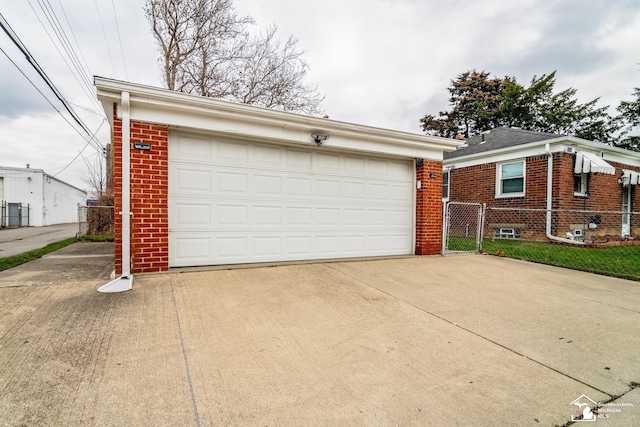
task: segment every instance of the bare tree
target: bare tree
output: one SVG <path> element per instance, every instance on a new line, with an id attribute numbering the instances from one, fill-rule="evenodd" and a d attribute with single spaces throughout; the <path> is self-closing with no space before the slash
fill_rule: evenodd
<path id="1" fill-rule="evenodd" d="M 225 53 L 238 37 L 245 33 L 246 24 L 254 23 L 251 18 L 238 16 L 233 7 L 232 0 L 146 0 L 145 13 L 152 26 L 152 30 L 161 51 L 165 83 L 168 89 L 182 91 L 188 88 L 199 87 L 198 82 L 202 77 L 195 79 L 193 64 L 198 55 L 204 58 L 208 63 L 211 58 L 225 59 Z"/>
<path id="2" fill-rule="evenodd" d="M 232 0 L 147 0 L 145 11 L 162 55 L 163 77 L 168 89 L 272 108 L 318 115 L 323 97 L 317 91 L 317 85 L 308 84 L 304 81 L 309 67 L 302 57 L 304 52 L 297 49 L 297 40 L 291 36 L 284 44 L 277 39 L 275 26 L 256 36 L 250 36 L 246 27 L 253 22 L 252 18 L 238 15 L 234 9 Z"/>

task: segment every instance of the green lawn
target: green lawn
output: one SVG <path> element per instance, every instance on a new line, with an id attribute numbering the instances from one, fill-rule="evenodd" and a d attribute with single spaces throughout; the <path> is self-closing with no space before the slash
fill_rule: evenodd
<path id="1" fill-rule="evenodd" d="M 485 239 L 483 243 L 483 251 L 493 255 L 499 254 L 507 257 L 557 266 L 622 278 L 640 281 L 640 245 L 604 247 L 600 248 L 562 245 L 538 242 L 531 242 L 515 240 L 497 239 Z"/>
<path id="2" fill-rule="evenodd" d="M 603 247 L 599 248 L 579 246 L 571 246 L 538 242 L 503 239 L 483 239 L 483 252 L 493 255 L 497 255 L 534 262 L 611 276 L 640 281 L 640 245 Z M 453 251 L 474 251 L 476 247 L 474 238 L 450 237 L 448 243 L 448 250 Z"/>
<path id="3" fill-rule="evenodd" d="M 0 271 L 6 270 L 39 258 L 47 254 L 77 242 L 77 238 L 70 238 L 49 244 L 43 248 L 33 250 L 17 255 L 0 258 Z"/>

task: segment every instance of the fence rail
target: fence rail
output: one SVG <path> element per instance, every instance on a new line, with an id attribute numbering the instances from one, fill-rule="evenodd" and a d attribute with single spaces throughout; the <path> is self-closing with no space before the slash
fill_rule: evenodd
<path id="1" fill-rule="evenodd" d="M 7 227 L 26 227 L 30 226 L 30 205 L 21 203 L 10 203 L 4 200 L 0 201 L 0 227 L 4 228 Z"/>
<path id="2" fill-rule="evenodd" d="M 464 206 L 453 208 L 466 213 L 459 216 L 451 215 L 445 219 L 445 249 L 456 248 L 442 253 L 466 251 L 483 252 L 494 255 L 509 257 L 636 280 L 640 280 L 640 212 L 629 211 L 551 210 L 543 209 L 483 207 L 478 227 L 482 230 L 474 235 L 468 231 L 474 230 L 474 213 Z"/>
<path id="3" fill-rule="evenodd" d="M 78 229 L 77 236 L 80 237 L 88 235 L 108 235 L 114 233 L 114 206 L 78 206 Z"/>

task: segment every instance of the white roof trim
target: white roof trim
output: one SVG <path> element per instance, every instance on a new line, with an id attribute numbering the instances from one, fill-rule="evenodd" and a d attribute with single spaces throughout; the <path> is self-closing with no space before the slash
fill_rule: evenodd
<path id="1" fill-rule="evenodd" d="M 623 186 L 633 185 L 637 185 L 640 184 L 640 172 L 632 171 L 623 169 L 621 179 Z"/>
<path id="2" fill-rule="evenodd" d="M 561 136 L 561 137 L 512 146 L 494 150 L 476 153 L 445 159 L 443 163 L 446 166 L 465 167 L 508 160 L 518 158 L 562 152 L 574 152 L 581 149 L 603 153 L 605 159 L 610 162 L 615 162 L 631 166 L 636 166 L 640 167 L 640 153 L 600 143 L 569 136 Z M 545 149 L 548 145 L 549 150 Z"/>
<path id="3" fill-rule="evenodd" d="M 578 174 L 583 173 L 600 173 L 613 175 L 615 172 L 615 167 L 612 166 L 603 159 L 595 154 L 587 152 L 576 151 L 574 173 Z"/>
<path id="4" fill-rule="evenodd" d="M 366 126 L 269 109 L 178 92 L 99 77 L 94 77 L 98 98 L 101 102 L 108 118 L 113 121 L 113 103 L 119 105 L 123 91 L 130 94 L 132 120 L 169 125 L 173 128 L 197 130 L 263 141 L 299 145 L 316 146 L 311 136 L 312 132 L 330 135 L 330 139 L 321 146 L 327 147 L 413 158 L 422 158 L 441 161 L 443 152 L 454 151 L 462 143 L 456 140 Z"/>

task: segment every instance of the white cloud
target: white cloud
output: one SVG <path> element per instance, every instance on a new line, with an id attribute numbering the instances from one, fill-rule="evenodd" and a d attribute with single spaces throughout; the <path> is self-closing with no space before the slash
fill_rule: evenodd
<path id="1" fill-rule="evenodd" d="M 488 0 L 483 2 L 406 0 L 326 0 L 322 2 L 304 2 L 288 0 L 235 0 L 238 13 L 254 16 L 257 29 L 276 24 L 283 39 L 292 34 L 299 39 L 299 46 L 307 51 L 305 58 L 310 65 L 309 78 L 326 95 L 325 112 L 335 119 L 420 133 L 419 120 L 424 114 L 447 110 L 447 87 L 455 76 L 469 69 L 485 70 L 495 75 L 514 75 L 525 85 L 533 76 L 558 70 L 558 90 L 575 86 L 581 99 L 588 100 L 602 95 L 602 104 L 617 105 L 620 100 L 627 99 L 639 80 L 640 60 L 632 47 L 640 45 L 640 3 L 627 0 L 602 2 L 525 0 L 519 1 Z M 72 44 L 76 35 L 90 74 L 156 86 L 161 82 L 157 49 L 143 11 L 144 0 L 114 0 L 122 44 L 121 51 L 111 2 L 98 2 L 99 16 L 95 2 L 80 0 L 62 0 L 73 33 L 68 30 L 66 19 L 57 2 L 51 3 Z M 86 143 L 55 112 L 4 57 L 0 55 L 0 164 L 22 165 L 26 162 L 44 169 L 64 166 Z M 99 110 L 92 93 L 85 94 L 54 47 L 27 1 L 0 0 L 0 11 L 67 99 L 84 108 Z M 29 75 L 50 98 L 54 99 L 5 35 L 0 34 L 0 45 Z M 78 112 L 94 131 L 100 123 L 96 116 L 78 108 Z M 108 142 L 109 132 L 100 132 L 101 144 Z M 69 177 L 77 184 L 77 177 Z"/>

